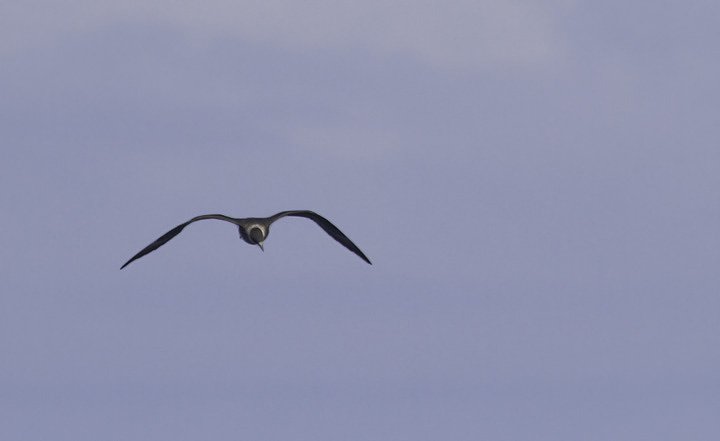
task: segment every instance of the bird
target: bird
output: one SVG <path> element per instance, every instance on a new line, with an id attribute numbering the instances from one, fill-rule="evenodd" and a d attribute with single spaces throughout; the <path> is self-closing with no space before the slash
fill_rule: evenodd
<path id="1" fill-rule="evenodd" d="M 217 219 L 232 223 L 238 226 L 240 238 L 249 244 L 258 246 L 264 251 L 263 243 L 269 234 L 271 224 L 280 219 L 287 216 L 296 217 L 302 217 L 312 220 L 334 239 L 368 263 L 372 264 L 362 251 L 343 233 L 326 218 L 310 210 L 290 210 L 281 212 L 268 217 L 235 218 L 220 214 L 209 214 L 197 216 L 177 226 L 160 237 L 139 252 L 122 265 L 121 270 L 134 261 L 157 249 L 179 234 L 186 226 L 197 221 L 208 219 Z"/>

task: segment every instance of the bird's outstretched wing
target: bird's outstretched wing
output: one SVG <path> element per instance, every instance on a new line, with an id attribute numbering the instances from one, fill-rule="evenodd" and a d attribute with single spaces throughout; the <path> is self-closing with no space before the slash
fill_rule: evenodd
<path id="1" fill-rule="evenodd" d="M 285 216 L 304 217 L 312 220 L 324 230 L 328 234 L 338 242 L 357 255 L 369 264 L 373 264 L 371 262 L 364 254 L 350 239 L 328 220 L 322 216 L 312 211 L 306 210 L 292 210 L 280 212 L 274 215 L 269 218 L 271 223 Z"/>
<path id="2" fill-rule="evenodd" d="M 212 214 L 208 215 L 204 215 L 198 216 L 184 223 L 179 225 L 172 229 L 143 249 L 122 265 L 121 269 L 122 269 L 135 260 L 140 258 L 162 246 L 181 232 L 189 224 L 202 219 L 218 219 L 223 220 L 237 224 L 237 220 L 230 217 L 218 214 Z"/>

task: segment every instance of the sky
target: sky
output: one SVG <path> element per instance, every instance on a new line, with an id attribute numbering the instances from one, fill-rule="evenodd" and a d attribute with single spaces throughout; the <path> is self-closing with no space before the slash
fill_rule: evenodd
<path id="1" fill-rule="evenodd" d="M 329 1 L 33 1 L 0 4 L 0 421 L 0 439 L 45 440 L 496 440 L 716 440 L 720 435 L 720 120 L 720 7 L 717 2 L 579 2 L 571 0 Z M 288 209 L 312 209 L 338 225 L 374 263 L 370 267 L 305 218 L 285 218 L 274 224 L 264 252 L 241 241 L 233 225 L 211 220 L 194 223 L 166 245 L 119 271 L 124 261 L 171 228 L 199 214 L 220 213 L 236 217 L 267 216 Z"/>

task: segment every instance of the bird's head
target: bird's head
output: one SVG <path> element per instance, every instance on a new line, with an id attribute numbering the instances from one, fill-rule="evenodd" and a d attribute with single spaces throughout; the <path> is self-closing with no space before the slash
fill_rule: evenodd
<path id="1" fill-rule="evenodd" d="M 264 251 L 263 242 L 266 236 L 265 235 L 262 229 L 258 228 L 259 227 L 255 227 L 250 230 L 250 234 L 249 235 L 254 244 L 258 245 L 261 249 L 262 250 Z"/>

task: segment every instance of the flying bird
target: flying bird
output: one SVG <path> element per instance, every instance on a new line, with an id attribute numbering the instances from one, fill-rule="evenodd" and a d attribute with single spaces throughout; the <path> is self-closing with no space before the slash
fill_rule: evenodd
<path id="1" fill-rule="evenodd" d="M 240 237 L 246 242 L 253 245 L 257 245 L 264 251 L 263 242 L 268 236 L 271 224 L 281 218 L 288 216 L 308 218 L 312 220 L 334 239 L 368 263 L 371 264 L 370 260 L 363 253 L 350 239 L 328 220 L 315 212 L 307 210 L 292 210 L 280 212 L 267 218 L 234 218 L 220 214 L 210 214 L 197 216 L 184 223 L 177 226 L 147 246 L 126 262 L 121 268 L 122 269 L 135 260 L 159 248 L 180 233 L 185 227 L 194 222 L 206 219 L 217 219 L 232 223 L 238 226 Z"/>

